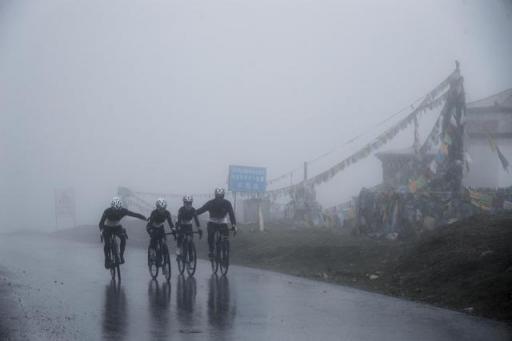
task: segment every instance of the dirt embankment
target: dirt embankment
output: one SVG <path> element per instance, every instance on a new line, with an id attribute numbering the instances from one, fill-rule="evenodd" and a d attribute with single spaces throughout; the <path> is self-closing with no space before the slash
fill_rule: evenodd
<path id="1" fill-rule="evenodd" d="M 242 231 L 232 243 L 232 263 L 268 269 L 305 277 L 319 279 L 468 312 L 478 315 L 512 322 L 512 214 L 497 216 L 482 215 L 428 232 L 413 241 L 391 241 L 357 237 L 326 229 L 301 229 L 293 230 L 275 226 L 262 233 L 251 226 L 242 226 Z M 98 228 L 88 227 L 57 233 L 62 237 L 99 243 Z M 147 237 L 143 226 L 135 222 L 126 225 L 130 236 L 129 246 L 147 247 Z M 206 241 L 197 243 L 200 257 L 206 254 Z"/>

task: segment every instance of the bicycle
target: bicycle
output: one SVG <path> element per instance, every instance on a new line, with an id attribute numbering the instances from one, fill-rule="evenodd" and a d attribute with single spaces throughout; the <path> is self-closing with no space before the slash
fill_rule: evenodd
<path id="1" fill-rule="evenodd" d="M 116 279 L 116 272 L 117 274 L 117 279 L 119 283 L 121 281 L 120 266 L 121 262 L 120 261 L 120 251 L 116 236 L 114 233 L 110 233 L 109 240 L 109 245 L 107 253 L 107 257 L 112 280 L 115 281 Z M 101 238 L 102 243 L 107 241 L 104 239 L 102 233 Z"/>
<path id="2" fill-rule="evenodd" d="M 219 267 L 220 269 L 221 273 L 224 277 L 227 274 L 229 266 L 230 243 L 229 240 L 229 233 L 223 236 L 218 228 L 214 233 L 214 245 L 213 256 L 210 260 L 213 274 L 217 274 Z M 233 231 L 233 236 L 235 236 L 237 232 Z"/>
<path id="3" fill-rule="evenodd" d="M 162 268 L 162 272 L 168 283 L 171 278 L 171 266 L 169 250 L 167 246 L 163 241 L 163 238 L 158 238 L 155 244 L 156 248 L 152 247 L 151 242 L 148 248 L 148 267 L 150 275 L 153 279 L 157 278 L 160 268 Z M 165 233 L 166 236 L 173 233 Z"/>
<path id="4" fill-rule="evenodd" d="M 176 257 L 179 272 L 182 276 L 186 268 L 188 276 L 193 276 L 196 270 L 197 262 L 197 255 L 195 245 L 193 239 L 193 234 L 196 233 L 202 238 L 202 232 L 197 231 L 190 232 L 184 233 L 183 239 L 181 247 L 181 254 Z"/>

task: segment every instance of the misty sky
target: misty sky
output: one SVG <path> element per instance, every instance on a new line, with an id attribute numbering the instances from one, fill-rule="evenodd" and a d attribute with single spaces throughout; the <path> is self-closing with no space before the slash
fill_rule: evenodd
<path id="1" fill-rule="evenodd" d="M 343 143 L 426 93 L 454 69 L 454 59 L 460 59 L 468 100 L 474 100 L 512 87 L 512 3 L 507 0 L 483 1 L 442 0 L 432 1 L 324 1 L 286 0 L 234 1 L 62 0 L 42 1 L 0 0 L 0 231 L 21 228 L 54 229 L 53 189 L 73 187 L 77 194 L 78 224 L 96 223 L 119 184 L 138 190 L 180 193 L 212 191 L 214 187 L 225 184 L 228 164 L 242 164 L 267 167 L 269 177 L 277 176 L 335 147 L 335 152 L 310 166 L 312 176 L 354 151 L 355 146 L 344 147 Z M 325 207 L 344 201 L 362 187 L 380 183 L 380 162 L 373 156 L 337 176 L 332 183 L 318 187 L 319 200 Z M 413 142 L 409 130 L 383 149 L 407 147 Z M 378 129 L 360 141 L 368 142 Z M 424 138 L 430 127 L 421 130 Z M 425 125 L 435 117 L 425 117 Z M 300 172 L 293 176 L 298 181 Z"/>

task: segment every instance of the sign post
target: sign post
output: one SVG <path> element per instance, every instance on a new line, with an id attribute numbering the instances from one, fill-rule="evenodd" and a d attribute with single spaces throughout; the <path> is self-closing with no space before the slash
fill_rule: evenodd
<path id="1" fill-rule="evenodd" d="M 258 222 L 260 231 L 264 231 L 264 225 L 262 207 L 260 193 L 266 192 L 266 168 L 260 167 L 253 167 L 234 165 L 229 165 L 228 186 L 228 190 L 233 191 L 235 210 L 236 211 L 236 192 L 251 193 L 258 193 Z"/>

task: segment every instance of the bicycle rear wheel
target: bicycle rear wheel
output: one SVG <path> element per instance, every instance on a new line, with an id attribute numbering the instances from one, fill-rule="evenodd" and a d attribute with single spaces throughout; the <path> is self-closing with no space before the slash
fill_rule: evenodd
<path id="1" fill-rule="evenodd" d="M 187 272 L 189 276 L 193 276 L 195 274 L 197 262 L 195 245 L 194 244 L 191 240 L 188 244 L 187 257 Z"/>
<path id="2" fill-rule="evenodd" d="M 153 279 L 156 279 L 158 275 L 159 269 L 157 262 L 156 250 L 150 246 L 148 248 L 148 268 L 150 275 Z"/>
<path id="3" fill-rule="evenodd" d="M 229 265 L 229 261 L 230 245 L 229 240 L 225 239 L 221 244 L 222 246 L 220 252 L 221 255 L 219 263 L 220 268 L 221 272 L 222 275 L 226 275 L 228 271 Z"/>
<path id="4" fill-rule="evenodd" d="M 171 277 L 171 263 L 170 258 L 169 251 L 166 245 L 165 244 L 162 250 L 163 250 L 163 258 L 162 271 L 168 283 L 170 281 Z"/>

